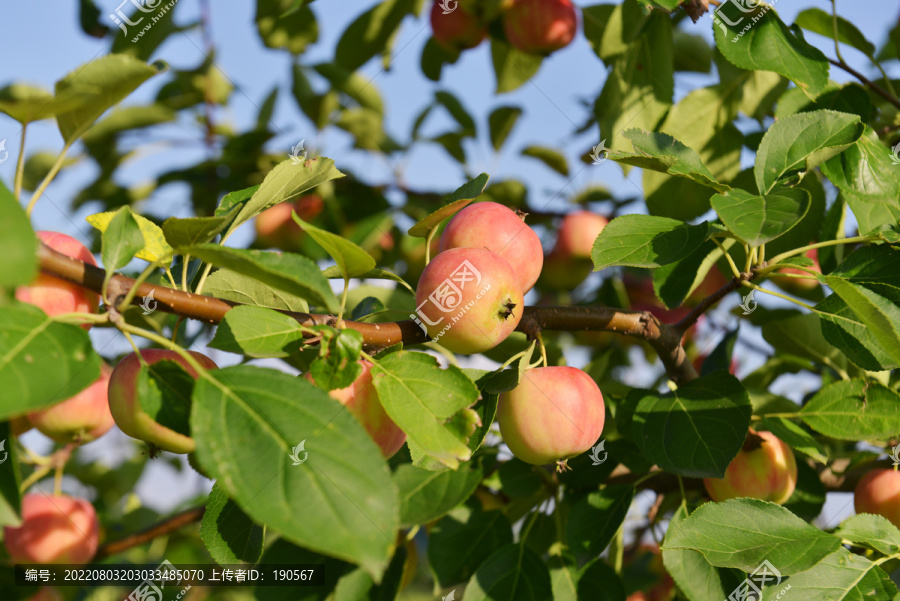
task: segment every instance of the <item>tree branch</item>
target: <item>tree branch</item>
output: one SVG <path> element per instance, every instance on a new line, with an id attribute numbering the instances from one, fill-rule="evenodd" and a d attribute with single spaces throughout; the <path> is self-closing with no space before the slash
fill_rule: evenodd
<path id="1" fill-rule="evenodd" d="M 532 306 L 525 307 L 523 317 L 517 328 L 531 337 L 544 330 L 569 331 L 609 331 L 646 340 L 661 359 L 671 379 L 677 383 L 683 383 L 696 378 L 697 374 L 687 357 L 681 343 L 682 333 L 676 326 L 662 323 L 650 312 L 626 311 L 601 306 L 585 307 Z M 159 285 L 141 283 L 132 301 L 135 305 L 152 292 L 160 310 L 212 324 L 218 323 L 231 308 L 240 304 L 209 296 L 198 295 Z M 105 275 L 104 270 L 67 256 L 41 244 L 38 252 L 41 271 L 92 290 L 101 294 Z M 368 348 L 380 348 L 402 342 L 406 345 L 428 342 L 427 335 L 411 320 L 397 322 L 375 323 L 344 321 L 345 326 L 361 333 Z M 318 325 L 336 325 L 336 316 L 282 311 L 307 327 Z M 114 303 L 120 302 L 135 283 L 133 279 L 120 275 L 111 277 L 109 288 Z"/>
<path id="2" fill-rule="evenodd" d="M 862 83 L 876 93 L 884 98 L 900 110 L 900 100 L 893 96 L 889 92 L 854 69 L 844 62 L 828 58 L 830 63 L 846 71 L 858 79 Z"/>
<path id="3" fill-rule="evenodd" d="M 144 530 L 127 536 L 119 540 L 108 543 L 99 548 L 93 560 L 96 561 L 117 554 L 136 546 L 150 541 L 159 536 L 167 534 L 187 525 L 200 520 L 205 512 L 205 507 L 197 507 L 174 515 Z"/>

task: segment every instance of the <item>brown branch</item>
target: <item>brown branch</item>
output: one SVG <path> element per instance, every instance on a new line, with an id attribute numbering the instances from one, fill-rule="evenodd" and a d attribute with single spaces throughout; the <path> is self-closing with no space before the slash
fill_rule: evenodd
<path id="1" fill-rule="evenodd" d="M 893 96 L 889 92 L 854 69 L 844 62 L 828 58 L 830 63 L 846 71 L 858 79 L 862 83 L 876 93 L 884 98 L 900 110 L 900 100 Z"/>
<path id="2" fill-rule="evenodd" d="M 609 331 L 646 340 L 659 356 L 673 381 L 681 383 L 694 379 L 697 375 L 681 344 L 682 333 L 675 326 L 662 323 L 649 312 L 626 311 L 599 306 L 587 307 L 532 306 L 524 308 L 523 318 L 516 329 L 533 337 L 542 330 L 573 331 Z M 218 323 L 230 309 L 239 304 L 209 296 L 198 295 L 154 284 L 141 283 L 132 302 L 138 304 L 152 292 L 160 310 L 212 324 Z M 41 271 L 101 293 L 105 274 L 104 270 L 57 252 L 41 244 L 39 250 Z M 406 345 L 428 342 L 427 335 L 411 320 L 397 322 L 375 323 L 344 321 L 344 325 L 361 333 L 368 348 L 381 348 L 402 342 Z M 282 311 L 305 326 L 324 325 L 336 325 L 336 316 Z M 134 279 L 115 274 L 108 289 L 117 291 L 113 302 L 117 303 L 134 284 Z"/>
<path id="3" fill-rule="evenodd" d="M 146 529 L 127 536 L 119 540 L 108 543 L 99 548 L 93 560 L 96 561 L 117 554 L 136 546 L 150 541 L 159 536 L 165 535 L 201 519 L 205 512 L 205 507 L 198 507 L 181 512 L 171 517 Z"/>
<path id="4" fill-rule="evenodd" d="M 744 282 L 753 280 L 761 269 L 767 266 L 767 262 L 751 267 L 750 272 L 742 272 L 739 277 L 735 277 L 711 295 L 702 301 L 687 315 L 674 326 L 679 332 L 683 333 L 697 322 L 700 317 L 710 308 L 725 296 L 731 292 L 740 288 Z"/>

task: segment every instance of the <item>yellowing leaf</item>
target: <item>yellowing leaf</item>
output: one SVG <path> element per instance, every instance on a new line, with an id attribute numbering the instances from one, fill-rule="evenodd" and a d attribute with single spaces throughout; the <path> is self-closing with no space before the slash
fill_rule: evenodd
<path id="1" fill-rule="evenodd" d="M 133 214 L 144 237 L 145 245 L 135 256 L 148 262 L 152 262 L 170 257 L 174 254 L 174 249 L 167 243 L 161 228 L 143 216 Z M 116 212 L 114 211 L 96 214 L 86 217 L 86 221 L 94 227 L 104 233 Z"/>

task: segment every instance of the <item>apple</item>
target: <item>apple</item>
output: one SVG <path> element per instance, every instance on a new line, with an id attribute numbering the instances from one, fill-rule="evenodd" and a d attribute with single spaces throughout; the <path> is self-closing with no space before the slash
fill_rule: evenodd
<path id="1" fill-rule="evenodd" d="M 478 19 L 470 14 L 461 6 L 455 3 L 456 8 L 445 15 L 441 0 L 435 0 L 430 15 L 430 19 L 434 38 L 436 42 L 447 49 L 459 51 L 469 49 L 479 45 L 486 36 L 487 32 L 485 27 L 479 23 Z"/>
<path id="2" fill-rule="evenodd" d="M 765 431 L 757 432 L 751 428 L 743 447 L 729 465 L 723 478 L 705 478 L 704 483 L 706 490 L 713 501 L 720 502 L 731 498 L 746 497 L 759 499 L 783 505 L 791 496 L 797 483 L 797 466 L 795 457 L 790 447 L 771 433 Z"/>
<path id="3" fill-rule="evenodd" d="M 575 211 L 564 217 L 558 231 L 557 240 L 553 250 L 546 256 L 542 279 L 550 287 L 562 290 L 571 290 L 580 284 L 593 270 L 592 250 L 594 242 L 609 221 L 604 217 L 588 211 Z"/>
<path id="4" fill-rule="evenodd" d="M 881 515 L 900 529 L 900 472 L 890 469 L 874 469 L 866 474 L 859 482 L 855 488 L 854 503 L 856 514 L 867 513 Z"/>
<path id="5" fill-rule="evenodd" d="M 151 443 L 163 450 L 183 454 L 192 453 L 195 449 L 195 443 L 192 438 L 158 423 L 142 409 L 136 390 L 138 377 L 141 366 L 139 358 L 134 352 L 122 359 L 113 371 L 109 383 L 109 408 L 117 426 L 128 436 Z M 141 349 L 141 355 L 146 363 L 150 365 L 163 360 L 169 360 L 178 363 L 194 378 L 198 377 L 197 372 L 175 351 L 159 349 Z M 217 369 L 217 365 L 205 355 L 194 351 L 188 351 L 205 369 Z"/>
<path id="6" fill-rule="evenodd" d="M 514 270 L 506 260 L 489 250 L 478 248 L 454 248 L 438 254 L 424 269 L 416 290 L 416 318 L 427 330 L 428 335 L 450 351 L 465 354 L 481 353 L 494 347 L 507 338 L 517 326 L 523 314 L 524 300 Z"/>
<path id="7" fill-rule="evenodd" d="M 93 505 L 86 500 L 62 495 L 50 495 L 37 493 L 25 495 L 22 500 L 22 524 L 18 527 L 4 527 L 5 545 L 13 564 L 84 564 L 90 562 L 96 553 L 99 535 L 99 523 Z"/>
<path id="8" fill-rule="evenodd" d="M 359 360 L 363 373 L 349 386 L 344 388 L 331 390 L 328 394 L 347 408 L 362 425 L 380 448 L 385 458 L 390 458 L 402 447 L 406 439 L 406 433 L 397 426 L 386 413 L 381 403 L 373 383 L 373 377 L 371 371 L 372 363 L 365 360 Z M 306 377 L 309 381 L 314 382 L 312 375 L 307 372 Z"/>
<path id="9" fill-rule="evenodd" d="M 501 256 L 512 266 L 523 295 L 532 288 L 541 273 L 543 261 L 543 253 L 540 240 L 532 228 L 524 223 L 524 214 L 520 214 L 500 204 L 493 202 L 480 202 L 468 206 L 457 213 L 449 222 L 440 238 L 439 253 L 452 248 L 485 248 Z"/>
<path id="10" fill-rule="evenodd" d="M 608 223 L 608 218 L 588 211 L 576 211 L 566 215 L 563 219 L 558 232 L 556 245 L 554 250 L 566 259 L 591 259 L 594 242 Z"/>
<path id="11" fill-rule="evenodd" d="M 707 275 L 688 297 L 686 303 L 691 305 L 695 305 L 711 296 L 721 288 L 731 281 L 723 275 L 714 264 L 709 270 Z"/>
<path id="12" fill-rule="evenodd" d="M 108 401 L 108 385 L 113 369 L 104 363 L 101 366 L 101 375 L 95 382 L 71 398 L 46 409 L 27 414 L 31 425 L 56 442 L 65 443 L 86 443 L 95 440 L 110 430 L 114 424 Z"/>
<path id="13" fill-rule="evenodd" d="M 668 601 L 673 597 L 674 581 L 665 568 L 657 545 L 641 544 L 635 552 L 625 558 L 625 574 L 634 571 L 641 583 L 640 588 L 629 595 L 625 601 Z"/>
<path id="14" fill-rule="evenodd" d="M 503 439 L 514 456 L 527 463 L 541 465 L 555 462 L 564 470 L 566 460 L 590 449 L 602 433 L 605 417 L 605 407 L 601 391 L 592 378 L 582 370 L 566 366 L 537 367 L 526 371 L 517 387 L 500 395 L 497 419 Z"/>
<path id="15" fill-rule="evenodd" d="M 275 205 L 264 211 L 257 216 L 255 224 L 257 237 L 256 245 L 265 248 L 277 248 L 289 251 L 300 251 L 303 232 L 299 225 L 292 219 L 292 212 L 296 211 L 299 217 L 307 222 L 313 219 L 321 213 L 324 207 L 323 199 L 318 194 L 309 194 L 301 197 L 293 202 L 283 202 Z"/>
<path id="16" fill-rule="evenodd" d="M 803 279 L 788 277 L 779 277 L 779 274 L 793 274 L 813 277 L 812 275 L 795 268 L 786 268 L 771 274 L 771 279 L 784 291 L 794 295 L 803 297 L 819 287 L 819 281 L 812 279 Z M 821 274 L 821 267 L 818 260 L 817 253 L 817 249 L 810 249 L 805 254 L 806 257 L 813 260 L 813 265 L 805 268 Z"/>
<path id="17" fill-rule="evenodd" d="M 51 317 L 72 312 L 97 313 L 100 296 L 91 291 L 56 277 L 40 273 L 32 284 L 17 288 L 15 296 L 19 301 L 35 305 Z M 37 231 L 37 236 L 41 242 L 56 251 L 94 266 L 97 265 L 95 258 L 81 242 L 65 234 L 47 231 Z M 82 328 L 89 329 L 91 324 L 83 324 Z"/>
<path id="18" fill-rule="evenodd" d="M 570 0 L 515 0 L 504 15 L 503 23 L 507 39 L 514 47 L 523 52 L 534 54 L 548 54 L 569 45 L 574 38 L 578 25 L 576 9 Z"/>

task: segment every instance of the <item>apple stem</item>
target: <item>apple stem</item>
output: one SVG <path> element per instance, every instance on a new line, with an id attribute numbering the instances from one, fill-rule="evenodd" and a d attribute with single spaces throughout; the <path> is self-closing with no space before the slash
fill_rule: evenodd
<path id="1" fill-rule="evenodd" d="M 536 339 L 540 347 L 541 355 L 544 368 L 548 366 L 547 354 L 541 332 L 537 332 Z"/>

